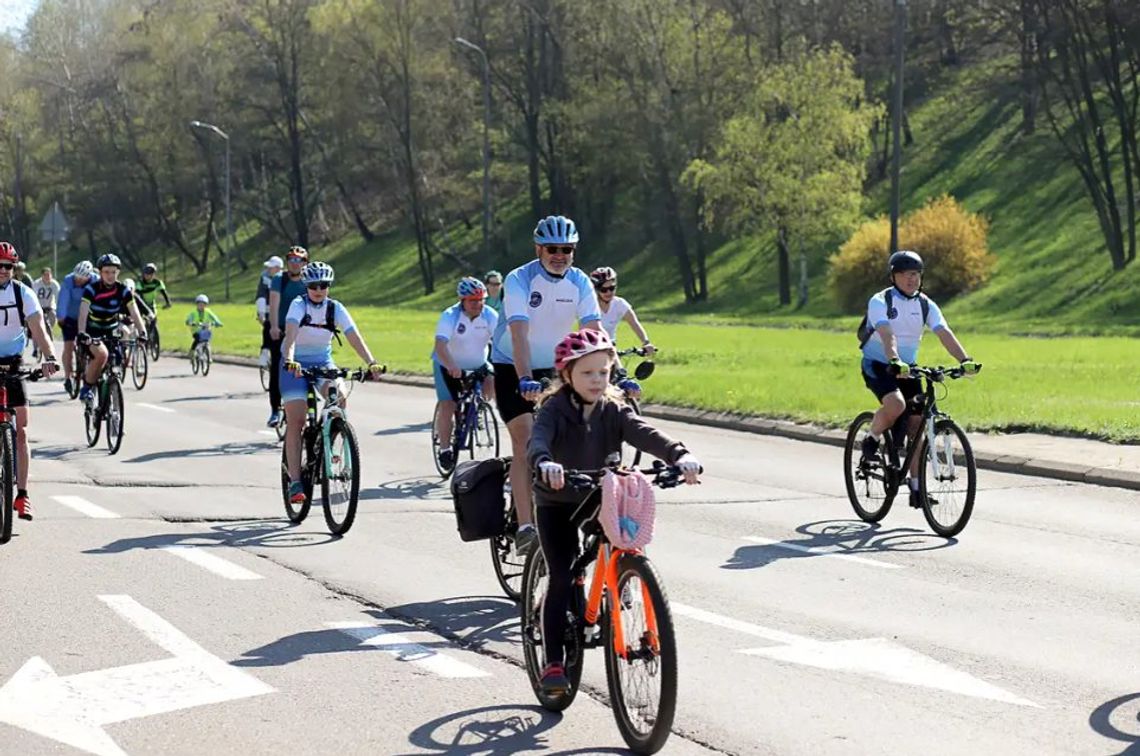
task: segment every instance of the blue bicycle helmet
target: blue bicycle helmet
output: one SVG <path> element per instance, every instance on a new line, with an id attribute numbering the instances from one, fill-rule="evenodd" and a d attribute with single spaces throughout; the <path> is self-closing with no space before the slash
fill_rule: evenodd
<path id="1" fill-rule="evenodd" d="M 484 299 L 487 294 L 485 285 L 479 280 L 473 277 L 465 277 L 458 282 L 457 289 L 457 294 L 460 299 Z"/>
<path id="2" fill-rule="evenodd" d="M 306 265 L 301 272 L 301 279 L 306 285 L 314 283 L 332 283 L 335 276 L 333 268 L 325 262 L 314 261 Z"/>
<path id="3" fill-rule="evenodd" d="M 534 243 L 544 246 L 555 245 L 576 245 L 579 241 L 579 236 L 576 226 L 572 220 L 563 216 L 552 216 L 546 217 L 539 221 L 534 230 Z"/>

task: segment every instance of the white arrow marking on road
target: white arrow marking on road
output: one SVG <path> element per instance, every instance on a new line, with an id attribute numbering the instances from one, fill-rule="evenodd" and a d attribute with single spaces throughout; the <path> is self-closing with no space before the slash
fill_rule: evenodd
<path id="1" fill-rule="evenodd" d="M 902 569 L 903 565 L 893 564 L 839 552 L 825 551 L 818 548 L 814 548 L 788 543 L 774 539 L 755 536 L 745 536 L 744 539 L 755 543 L 777 547 L 817 556 L 830 557 L 882 568 L 895 569 Z"/>
<path id="2" fill-rule="evenodd" d="M 231 580 L 259 580 L 264 578 L 258 574 L 216 555 L 203 551 L 199 547 L 187 545 L 170 545 L 162 547 L 162 549 L 189 562 L 196 564 L 216 574 Z"/>
<path id="3" fill-rule="evenodd" d="M 81 497 L 66 495 L 54 495 L 50 498 L 80 513 L 92 518 L 111 519 L 120 517 L 118 514 L 92 503 Z"/>
<path id="4" fill-rule="evenodd" d="M 825 669 L 853 672 L 893 682 L 948 691 L 959 694 L 1037 708 L 1037 704 L 910 649 L 882 638 L 836 641 L 820 641 L 734 619 L 697 608 L 670 602 L 674 614 L 772 641 L 783 645 L 766 648 L 743 649 L 739 652 Z"/>
<path id="5" fill-rule="evenodd" d="M 136 406 L 142 407 L 162 412 L 169 413 L 175 413 L 176 410 L 148 403 L 136 403 Z"/>
<path id="6" fill-rule="evenodd" d="M 475 667 L 411 641 L 399 634 L 390 632 L 374 625 L 357 622 L 327 622 L 327 626 L 341 631 L 361 641 L 364 646 L 375 647 L 385 651 L 399 660 L 413 663 L 443 677 L 452 678 L 470 678 L 491 676 L 490 674 Z"/>
<path id="7" fill-rule="evenodd" d="M 59 677 L 43 658 L 33 656 L 0 690 L 0 721 L 100 756 L 123 756 L 124 752 L 103 729 L 103 725 L 189 708 L 275 692 L 273 688 L 209 653 L 167 622 L 126 595 L 107 595 L 98 597 L 173 657 L 166 659 Z"/>

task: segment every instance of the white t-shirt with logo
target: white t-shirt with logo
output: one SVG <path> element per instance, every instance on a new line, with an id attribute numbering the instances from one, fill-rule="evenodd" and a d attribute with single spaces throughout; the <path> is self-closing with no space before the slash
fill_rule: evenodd
<path id="1" fill-rule="evenodd" d="M 542 266 L 537 259 L 512 271 L 505 279 L 503 289 L 503 312 L 499 319 L 493 341 L 492 362 L 513 364 L 513 348 L 508 323 L 529 322 L 528 337 L 532 369 L 552 369 L 554 365 L 554 349 L 558 342 L 569 333 L 589 323 L 600 320 L 600 313 L 594 288 L 587 274 L 579 269 L 571 266 L 562 277 L 551 276 Z"/>
<path id="2" fill-rule="evenodd" d="M 35 280 L 33 287 L 37 296 L 41 308 L 55 310 L 58 296 L 60 292 L 60 284 L 54 279 L 49 282 L 45 282 L 41 278 Z"/>
<path id="3" fill-rule="evenodd" d="M 355 324 L 346 307 L 338 301 L 329 299 L 317 305 L 312 303 L 307 296 L 302 295 L 295 298 L 289 306 L 286 316 L 286 324 L 293 323 L 299 326 L 295 341 L 294 358 L 298 363 L 313 365 L 331 363 L 333 333 L 325 327 L 327 307 L 326 302 L 333 302 L 335 326 L 342 332 L 346 334 L 355 331 Z M 301 327 L 301 322 L 307 313 L 309 317 L 309 325 Z"/>
<path id="4" fill-rule="evenodd" d="M 910 365 L 916 363 L 921 340 L 926 326 L 934 331 L 947 326 L 940 309 L 933 300 L 927 298 L 930 310 L 924 324 L 920 296 L 909 299 L 896 289 L 892 295 L 893 312 L 888 312 L 885 293 L 890 289 L 884 289 L 869 299 L 867 314 L 868 322 L 876 329 L 885 324 L 890 326 L 896 338 L 899 358 Z M 877 329 L 863 347 L 862 351 L 865 359 L 885 363 L 889 362 L 880 336 Z"/>
<path id="5" fill-rule="evenodd" d="M 610 337 L 616 344 L 616 332 L 622 320 L 628 312 L 632 309 L 627 300 L 619 296 L 615 296 L 612 300 L 608 311 L 601 312 L 601 322 L 603 327 Z"/>
<path id="6" fill-rule="evenodd" d="M 463 370 L 473 370 L 483 366 L 487 360 L 487 348 L 493 336 L 499 317 L 497 312 L 485 304 L 480 314 L 473 320 L 464 312 L 462 303 L 458 303 L 443 311 L 438 322 L 435 335 L 436 339 L 446 342 L 450 355 L 458 367 Z M 439 359 L 433 349 L 432 358 L 434 362 L 439 363 Z"/>
<path id="7" fill-rule="evenodd" d="M 42 312 L 36 295 L 31 288 L 20 282 L 14 280 L 0 290 L 0 357 L 12 357 L 21 355 L 25 348 L 27 340 L 25 329 L 21 323 L 15 300 L 15 287 L 20 289 L 25 321 L 33 315 Z"/>

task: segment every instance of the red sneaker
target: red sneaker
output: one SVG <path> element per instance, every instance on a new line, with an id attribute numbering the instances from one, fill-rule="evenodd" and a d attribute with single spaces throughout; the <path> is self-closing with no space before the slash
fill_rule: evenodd
<path id="1" fill-rule="evenodd" d="M 13 508 L 17 512 L 20 519 L 31 521 L 33 518 L 32 508 L 29 497 L 25 495 L 16 498 L 13 504 Z"/>

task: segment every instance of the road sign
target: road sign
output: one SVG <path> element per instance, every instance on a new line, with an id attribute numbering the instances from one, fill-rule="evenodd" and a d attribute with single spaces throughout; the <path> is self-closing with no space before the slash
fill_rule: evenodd
<path id="1" fill-rule="evenodd" d="M 106 595 L 98 597 L 116 613 L 173 656 L 158 660 L 64 676 L 59 676 L 42 657 L 31 657 L 0 690 L 0 721 L 100 756 L 124 756 L 124 752 L 103 729 L 104 725 L 188 708 L 271 693 L 274 689 L 205 650 L 161 617 L 126 595 Z"/>
<path id="2" fill-rule="evenodd" d="M 45 214 L 40 226 L 42 240 L 46 242 L 62 242 L 67 241 L 70 228 L 69 222 L 59 206 L 59 202 L 53 202 L 52 206 Z"/>

